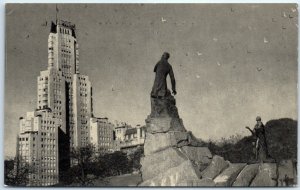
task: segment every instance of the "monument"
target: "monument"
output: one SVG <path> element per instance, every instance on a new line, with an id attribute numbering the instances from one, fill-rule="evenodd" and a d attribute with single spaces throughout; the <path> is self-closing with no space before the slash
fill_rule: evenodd
<path id="1" fill-rule="evenodd" d="M 186 130 L 180 117 L 177 110 L 175 98 L 168 89 L 166 79 L 168 75 L 170 75 L 172 86 L 173 95 L 176 95 L 175 79 L 171 65 L 168 63 L 169 53 L 164 53 L 161 59 L 156 65 L 154 71 L 156 73 L 155 80 L 151 93 L 151 112 L 146 121 L 146 134 L 144 148 L 144 157 L 141 158 L 141 166 L 142 181 L 138 186 L 279 186 L 283 180 L 283 176 L 289 175 L 291 178 L 296 179 L 289 162 L 273 163 L 257 163 L 253 164 L 241 163 L 231 163 L 225 160 L 220 156 L 212 154 L 208 148 L 200 141 L 194 137 L 192 133 Z"/>
<path id="2" fill-rule="evenodd" d="M 168 62 L 169 54 L 165 52 L 160 60 L 156 65 L 154 69 L 156 73 L 155 81 L 151 93 L 151 112 L 146 121 L 147 132 L 144 147 L 145 158 L 144 156 L 141 161 L 142 167 L 141 169 L 143 181 L 139 186 L 170 186 L 185 185 L 188 183 L 207 184 L 212 185 L 214 184 L 212 180 L 204 180 L 200 179 L 200 171 L 211 163 L 212 157 L 211 153 L 207 147 L 202 147 L 202 143 L 197 141 L 190 131 L 189 133 L 184 127 L 182 119 L 179 116 L 175 99 L 167 88 L 166 77 L 170 74 L 173 94 L 176 95 L 175 80 L 172 68 Z"/>

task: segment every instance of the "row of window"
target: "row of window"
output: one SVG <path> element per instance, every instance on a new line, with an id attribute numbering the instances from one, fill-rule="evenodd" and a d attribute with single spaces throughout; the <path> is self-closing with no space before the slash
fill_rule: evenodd
<path id="1" fill-rule="evenodd" d="M 71 51 L 69 50 L 62 49 L 61 52 L 66 53 L 71 53 Z"/>
<path id="2" fill-rule="evenodd" d="M 28 141 L 28 138 L 19 138 L 19 141 Z"/>
<path id="3" fill-rule="evenodd" d="M 99 137 L 99 140 L 102 141 L 111 141 L 113 139 L 109 137 Z"/>
<path id="4" fill-rule="evenodd" d="M 63 53 L 60 55 L 64 58 L 69 58 L 70 60 L 71 56 L 71 55 Z"/>
<path id="5" fill-rule="evenodd" d="M 79 86 L 87 86 L 87 84 L 85 83 L 80 83 L 82 82 L 78 83 L 81 85 Z M 83 89 L 85 91 L 87 90 L 84 88 L 80 88 L 81 91 Z"/>
<path id="6" fill-rule="evenodd" d="M 55 124 L 55 122 L 50 120 L 43 120 L 42 118 L 41 123 L 44 124 L 42 123 L 47 124 Z"/>
<path id="7" fill-rule="evenodd" d="M 50 143 L 50 144 L 55 143 L 55 139 L 41 138 L 41 142 Z M 54 149 L 54 146 L 53 147 Z"/>
<path id="8" fill-rule="evenodd" d="M 58 81 L 61 82 L 61 78 L 59 77 L 58 80 L 55 77 L 53 79 L 54 81 Z M 58 87 L 60 87 L 59 83 L 56 84 Z M 58 75 L 59 76 L 59 75 Z"/>
<path id="9" fill-rule="evenodd" d="M 41 144 L 41 148 L 47 148 L 49 150 L 51 148 L 53 148 L 54 150 L 55 146 L 56 145 L 43 144 Z"/>
<path id="10" fill-rule="evenodd" d="M 56 157 L 41 157 L 41 161 L 42 160 L 55 161 L 56 159 Z"/>
<path id="11" fill-rule="evenodd" d="M 42 130 L 45 130 L 50 131 L 48 130 L 53 131 L 55 131 L 55 127 L 51 126 L 50 127 L 46 125 L 47 126 L 43 125 L 41 127 Z M 55 114 L 54 112 L 53 114 Z M 53 122 L 53 124 L 54 124 L 54 123 Z"/>
<path id="12" fill-rule="evenodd" d="M 42 81 L 44 81 L 42 80 L 48 81 L 48 77 L 46 76 L 44 77 L 39 77 L 39 80 Z"/>
<path id="13" fill-rule="evenodd" d="M 71 65 L 63 64 L 62 63 L 62 68 L 69 69 L 71 69 Z M 62 60 L 63 63 L 68 63 L 67 60 Z"/>
<path id="14" fill-rule="evenodd" d="M 60 33 L 65 34 L 70 34 L 71 33 L 70 30 L 62 28 L 59 28 L 60 30 L 59 29 Z"/>

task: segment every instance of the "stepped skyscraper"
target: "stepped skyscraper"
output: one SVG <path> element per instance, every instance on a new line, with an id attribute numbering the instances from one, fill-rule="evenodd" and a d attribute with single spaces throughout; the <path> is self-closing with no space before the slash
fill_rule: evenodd
<path id="1" fill-rule="evenodd" d="M 41 71 L 37 79 L 37 106 L 35 111 L 27 113 L 25 117 L 20 117 L 20 131 L 18 136 L 17 151 L 17 155 L 34 167 L 34 172 L 29 176 L 30 180 L 29 185 L 52 185 L 58 183 L 60 175 L 69 168 L 71 163 L 70 156 L 70 151 L 72 148 L 81 147 L 91 143 L 90 122 L 93 117 L 92 87 L 88 77 L 79 73 L 79 46 L 76 37 L 76 26 L 67 21 L 57 20 L 55 23 L 51 22 L 51 28 L 48 40 L 48 66 L 47 70 Z"/>

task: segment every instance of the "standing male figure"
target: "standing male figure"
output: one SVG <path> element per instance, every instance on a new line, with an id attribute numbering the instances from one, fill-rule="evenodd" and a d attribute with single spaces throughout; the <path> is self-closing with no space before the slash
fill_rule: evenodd
<path id="1" fill-rule="evenodd" d="M 257 159 L 261 162 L 262 162 L 269 158 L 268 148 L 267 145 L 265 133 L 265 129 L 264 125 L 261 120 L 261 117 L 259 116 L 257 116 L 256 121 L 257 121 L 256 125 L 255 125 L 253 130 L 252 131 L 249 127 L 245 127 L 256 137 L 256 159 Z"/>
<path id="2" fill-rule="evenodd" d="M 154 72 L 156 73 L 155 78 L 154 84 L 151 93 L 151 97 L 156 98 L 161 98 L 165 97 L 170 93 L 168 89 L 167 88 L 167 83 L 166 78 L 169 73 L 171 81 L 172 87 L 172 92 L 175 96 L 177 94 L 175 84 L 176 84 L 172 67 L 169 63 L 168 60 L 170 56 L 170 54 L 166 52 L 164 52 L 162 56 L 160 61 L 156 64 L 154 68 Z"/>

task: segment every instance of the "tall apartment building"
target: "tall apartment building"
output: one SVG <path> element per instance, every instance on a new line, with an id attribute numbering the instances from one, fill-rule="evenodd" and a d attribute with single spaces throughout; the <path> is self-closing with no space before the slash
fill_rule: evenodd
<path id="1" fill-rule="evenodd" d="M 47 186 L 57 184 L 59 179 L 58 146 L 58 131 L 59 121 L 49 109 L 43 109 L 38 111 L 32 112 L 27 112 L 26 116 L 20 118 L 20 129 L 19 134 L 17 140 L 17 148 L 16 152 L 17 156 L 27 163 L 32 167 L 33 171 L 29 176 L 29 185 L 36 186 Z"/>
<path id="2" fill-rule="evenodd" d="M 90 137 L 90 118 L 93 116 L 92 87 L 88 77 L 79 73 L 79 47 L 76 39 L 75 30 L 75 26 L 69 22 L 59 20 L 55 23 L 51 23 L 50 33 L 48 39 L 48 65 L 47 70 L 41 71 L 37 79 L 37 106 L 35 112 L 28 112 L 27 117 L 20 119 L 20 131 L 17 144 L 17 155 L 26 158 L 22 159 L 40 167 L 30 178 L 30 185 L 51 185 L 57 183 L 59 178 L 70 166 L 70 150 L 73 148 L 84 146 L 91 142 Z"/>
<path id="3" fill-rule="evenodd" d="M 91 134 L 90 138 L 91 142 L 95 147 L 96 152 L 99 153 L 103 153 L 112 152 L 115 150 L 114 146 L 113 131 L 114 125 L 108 121 L 108 118 L 90 118 L 90 134 Z"/>
<path id="4" fill-rule="evenodd" d="M 62 79 L 61 81 L 65 84 L 60 87 L 65 88 L 64 98 L 67 104 L 63 104 L 61 97 L 54 92 L 54 100 L 59 102 L 56 106 L 49 101 L 48 102 L 48 107 L 62 115 L 65 119 L 66 127 L 64 131 L 70 134 L 70 144 L 71 148 L 85 146 L 89 141 L 89 119 L 92 115 L 92 88 L 88 77 L 79 73 L 79 47 L 76 39 L 75 30 L 75 26 L 69 22 L 59 20 L 56 24 L 52 23 L 48 41 L 48 71 L 53 69 L 61 74 Z M 65 115 L 61 112 L 65 110 Z"/>

